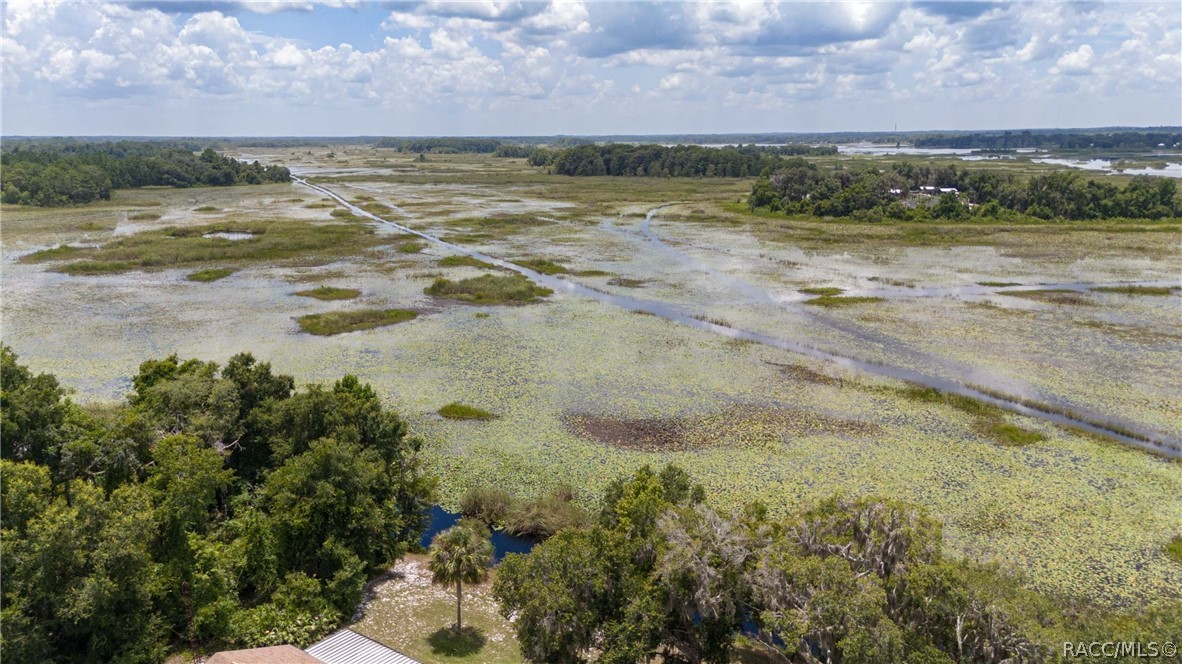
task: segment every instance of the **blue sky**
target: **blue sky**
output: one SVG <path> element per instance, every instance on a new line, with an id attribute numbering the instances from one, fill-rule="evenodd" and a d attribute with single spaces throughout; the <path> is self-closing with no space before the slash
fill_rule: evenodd
<path id="1" fill-rule="evenodd" d="M 95 135 L 499 135 L 796 131 L 959 129 L 1182 124 L 1182 3 L 1176 2 L 665 2 L 390 2 L 275 0 L 236 2 L 177 0 L 134 2 L 15 0 L 4 3 L 2 134 Z"/>

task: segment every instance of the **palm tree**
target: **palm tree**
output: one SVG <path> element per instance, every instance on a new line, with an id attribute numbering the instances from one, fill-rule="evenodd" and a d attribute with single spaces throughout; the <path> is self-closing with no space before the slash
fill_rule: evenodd
<path id="1" fill-rule="evenodd" d="M 453 582 L 456 586 L 457 608 L 456 630 L 458 634 L 461 630 L 462 583 L 479 584 L 485 580 L 492 561 L 493 549 L 488 530 L 480 524 L 464 521 L 435 536 L 431 543 L 428 567 L 433 575 L 432 582 L 449 587 Z"/>

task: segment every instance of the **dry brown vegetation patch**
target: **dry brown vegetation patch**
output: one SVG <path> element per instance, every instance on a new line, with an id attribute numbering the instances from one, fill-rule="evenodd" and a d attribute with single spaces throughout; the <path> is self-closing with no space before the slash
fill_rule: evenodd
<path id="1" fill-rule="evenodd" d="M 846 437 L 861 437 L 881 434 L 881 428 L 876 424 L 859 420 L 838 418 L 819 412 L 800 409 L 734 406 L 716 413 L 692 416 L 639 418 L 632 419 L 581 413 L 566 414 L 563 420 L 568 429 L 581 437 L 600 443 L 626 449 L 657 451 L 689 450 L 717 446 L 758 446 L 780 444 L 788 437 L 816 435 L 836 435 Z"/>

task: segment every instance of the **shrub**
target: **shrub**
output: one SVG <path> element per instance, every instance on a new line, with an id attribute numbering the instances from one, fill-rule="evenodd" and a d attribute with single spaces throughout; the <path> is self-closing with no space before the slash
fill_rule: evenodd
<path id="1" fill-rule="evenodd" d="M 532 281 L 521 275 L 509 275 L 501 276 L 487 274 L 454 282 L 444 278 L 437 278 L 432 285 L 423 290 L 429 295 L 482 304 L 517 303 L 533 302 L 539 297 L 551 295 L 553 291 L 535 285 Z"/>
<path id="2" fill-rule="evenodd" d="M 500 489 L 488 487 L 475 487 L 468 490 L 460 500 L 460 511 L 463 516 L 479 520 L 491 528 L 500 525 L 509 513 L 513 503 L 512 497 L 506 492 Z"/>
<path id="3" fill-rule="evenodd" d="M 470 406 L 457 402 L 453 402 L 444 406 L 437 411 L 441 416 L 448 419 L 471 420 L 486 420 L 496 418 L 495 414 L 476 407 Z"/>
<path id="4" fill-rule="evenodd" d="M 562 530 L 570 528 L 582 528 L 590 525 L 590 517 L 578 504 L 565 497 L 567 493 L 546 496 L 518 502 L 513 507 L 505 519 L 504 532 L 517 536 L 540 540 L 547 539 Z"/>

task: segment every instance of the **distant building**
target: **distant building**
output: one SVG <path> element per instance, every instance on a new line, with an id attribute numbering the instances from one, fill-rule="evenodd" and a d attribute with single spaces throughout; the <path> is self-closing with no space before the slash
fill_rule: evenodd
<path id="1" fill-rule="evenodd" d="M 959 194 L 958 189 L 954 187 L 940 187 L 939 190 L 940 193 L 948 193 Z"/>

